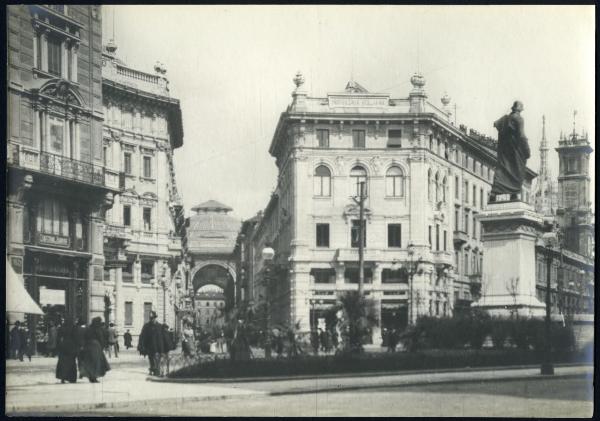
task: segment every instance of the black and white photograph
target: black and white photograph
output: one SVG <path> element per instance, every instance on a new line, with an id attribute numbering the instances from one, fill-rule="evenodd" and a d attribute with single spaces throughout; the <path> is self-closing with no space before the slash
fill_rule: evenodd
<path id="1" fill-rule="evenodd" d="M 33 4 L 5 5 L 6 94 L 5 231 L 5 415 L 12 417 L 410 417 L 591 418 L 594 413 L 595 208 L 595 5 L 431 5 Z"/>

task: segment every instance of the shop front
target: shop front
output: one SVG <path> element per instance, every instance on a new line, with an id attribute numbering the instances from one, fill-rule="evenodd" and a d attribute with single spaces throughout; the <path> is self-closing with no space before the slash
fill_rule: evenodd
<path id="1" fill-rule="evenodd" d="M 26 287 L 33 299 L 37 302 L 44 312 L 43 316 L 33 315 L 26 316 L 29 331 L 35 333 L 36 350 L 44 354 L 47 341 L 50 323 L 57 327 L 67 317 L 75 321 L 80 320 L 87 323 L 88 279 L 87 275 L 90 256 L 56 254 L 51 251 L 32 250 L 28 248 L 25 254 L 23 275 Z"/>

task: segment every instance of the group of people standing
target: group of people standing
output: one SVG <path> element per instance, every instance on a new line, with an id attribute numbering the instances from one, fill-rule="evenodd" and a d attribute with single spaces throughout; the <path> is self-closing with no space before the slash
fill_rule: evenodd
<path id="1" fill-rule="evenodd" d="M 79 378 L 87 377 L 91 383 L 98 383 L 98 378 L 102 377 L 110 370 L 110 366 L 103 351 L 108 347 L 107 333 L 101 318 L 97 317 L 92 320 L 88 327 L 80 319 L 75 325 L 69 316 L 58 329 L 57 336 L 57 348 L 58 360 L 56 368 L 56 377 L 63 383 L 68 382 L 75 383 L 77 379 L 77 372 L 79 367 Z"/>
<path id="2" fill-rule="evenodd" d="M 159 323 L 157 319 L 157 315 L 154 311 L 150 311 L 149 321 L 143 327 L 139 337 L 137 349 L 141 355 L 148 356 L 149 362 L 149 369 L 150 375 L 159 376 L 163 376 L 169 372 L 169 352 L 176 348 L 176 341 L 173 334 L 169 329 L 167 325 Z"/>
<path id="3" fill-rule="evenodd" d="M 319 328 L 318 331 L 311 331 L 311 344 L 313 348 L 313 351 L 316 355 L 319 351 L 328 353 L 338 346 L 337 335 L 335 331 L 331 331 L 327 329 L 323 329 Z"/>
<path id="4" fill-rule="evenodd" d="M 30 362 L 34 351 L 33 340 L 26 326 L 18 321 L 16 321 L 13 328 L 10 330 L 9 341 L 9 358 L 18 359 L 24 362 L 24 356 L 27 356 Z"/>

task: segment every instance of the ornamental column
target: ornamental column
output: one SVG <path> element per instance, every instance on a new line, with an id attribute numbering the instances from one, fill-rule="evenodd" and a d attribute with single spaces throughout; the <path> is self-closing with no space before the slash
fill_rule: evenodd
<path id="1" fill-rule="evenodd" d="M 9 193 L 7 199 L 7 221 L 6 243 L 8 260 L 18 274 L 23 273 L 24 239 L 24 227 L 29 228 L 29 224 L 25 224 L 26 214 L 28 211 L 25 206 L 25 194 L 31 189 L 33 182 L 33 175 L 27 174 L 15 184 L 9 185 Z"/>
<path id="2" fill-rule="evenodd" d="M 88 310 L 89 320 L 94 317 L 104 317 L 104 298 L 105 290 L 103 286 L 104 266 L 105 261 L 103 248 L 104 232 L 104 222 L 106 210 L 112 206 L 113 202 L 113 194 L 107 193 L 104 197 L 102 203 L 98 205 L 90 212 L 88 232 L 88 249 L 92 256 L 89 265 L 88 277 L 89 281 L 88 300 Z"/>
<path id="3" fill-rule="evenodd" d="M 310 279 L 310 272 L 307 265 L 301 265 L 297 263 L 292 263 L 293 272 L 290 278 L 290 313 L 291 317 L 290 324 L 294 325 L 299 322 L 301 334 L 310 332 L 310 310 L 309 301 Z"/>

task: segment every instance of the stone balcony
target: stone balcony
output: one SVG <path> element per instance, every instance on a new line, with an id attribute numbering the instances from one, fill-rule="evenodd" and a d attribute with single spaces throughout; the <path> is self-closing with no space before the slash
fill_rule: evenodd
<path id="1" fill-rule="evenodd" d="M 468 236 L 466 232 L 461 230 L 455 230 L 453 234 L 453 237 L 454 245 L 459 247 L 468 242 Z"/>
<path id="2" fill-rule="evenodd" d="M 121 225 L 111 224 L 106 224 L 104 227 L 104 236 L 106 237 L 127 240 L 131 240 L 132 236 L 132 232 L 130 228 Z"/>
<path id="3" fill-rule="evenodd" d="M 124 175 L 119 172 L 108 169 L 102 165 L 98 165 L 73 159 L 68 157 L 44 152 L 17 144 L 12 143 L 8 143 L 7 161 L 10 166 L 17 167 L 38 172 L 59 178 L 104 188 L 118 192 L 124 187 Z"/>
<path id="4" fill-rule="evenodd" d="M 102 75 L 105 79 L 146 92 L 161 96 L 169 96 L 168 83 L 167 79 L 161 75 L 148 73 L 131 68 L 112 60 L 106 60 L 103 66 Z"/>

